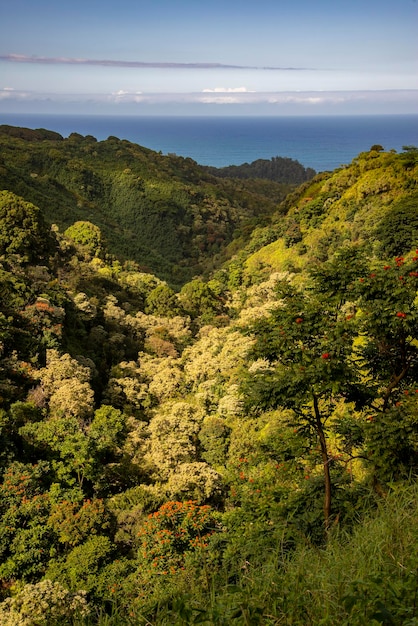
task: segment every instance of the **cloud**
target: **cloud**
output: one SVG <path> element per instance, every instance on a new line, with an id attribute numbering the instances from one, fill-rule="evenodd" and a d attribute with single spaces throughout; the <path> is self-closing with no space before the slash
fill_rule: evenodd
<path id="1" fill-rule="evenodd" d="M 219 104 L 238 104 L 241 102 L 239 98 L 228 96 L 215 96 L 211 97 L 203 97 L 198 100 L 198 102 L 206 104 L 212 104 L 210 103 Z"/>
<path id="2" fill-rule="evenodd" d="M 109 95 L 104 97 L 108 102 L 125 103 L 139 103 L 144 101 L 144 97 L 140 91 L 133 92 L 129 92 L 124 90 L 118 90 L 117 92 L 113 92 Z"/>
<path id="3" fill-rule="evenodd" d="M 254 93 L 254 92 L 244 87 L 227 88 L 221 87 L 217 87 L 213 89 L 207 88 L 202 90 L 202 93 Z"/>
<path id="4" fill-rule="evenodd" d="M 264 105 L 271 108 L 271 115 L 285 110 L 293 112 L 297 111 L 316 112 L 327 109 L 337 112 L 346 111 L 360 106 L 369 108 L 372 113 L 391 106 L 394 112 L 404 111 L 416 112 L 418 103 L 418 90 L 345 91 L 267 92 L 248 91 L 243 87 L 205 89 L 201 92 L 189 93 L 143 93 L 139 91 L 132 92 L 121 89 L 110 93 L 98 94 L 70 94 L 21 91 L 5 86 L 0 92 L 0 102 L 4 102 L 3 109 L 12 108 L 14 103 L 26 103 L 27 108 L 32 103 L 39 108 L 44 103 L 58 107 L 78 105 L 86 107 L 97 106 L 120 107 L 125 106 L 131 110 L 142 105 L 221 105 L 227 107 L 233 105 Z"/>
<path id="5" fill-rule="evenodd" d="M 205 90 L 200 94 L 190 94 L 190 101 L 205 103 L 226 104 L 256 104 L 285 105 L 294 105 L 307 107 L 315 109 L 322 106 L 331 106 L 348 105 L 363 102 L 378 105 L 385 103 L 409 103 L 416 106 L 418 102 L 418 90 L 345 91 L 295 92 L 259 92 L 217 88 L 213 90 Z"/>
<path id="6" fill-rule="evenodd" d="M 13 88 L 9 87 L 5 87 L 0 90 L 0 100 L 24 100 L 32 98 L 30 92 L 17 91 Z"/>
<path id="7" fill-rule="evenodd" d="M 281 70 L 304 70 L 312 68 L 287 67 L 264 67 L 216 63 L 202 63 L 154 62 L 131 61 L 103 59 L 88 59 L 78 58 L 33 56 L 18 54 L 6 54 L 0 56 L 0 61 L 16 63 L 48 64 L 51 65 L 69 65 L 115 67 L 131 68 L 172 69 L 222 69 Z"/>
<path id="8" fill-rule="evenodd" d="M 348 102 L 353 100 L 353 92 L 348 92 L 339 96 L 332 93 L 326 93 L 323 95 L 297 94 L 276 94 L 269 96 L 267 102 L 271 104 L 305 104 L 310 105 L 333 104 Z M 376 92 L 370 92 L 371 94 Z"/>
<path id="9" fill-rule="evenodd" d="M 111 99 L 113 98 L 115 101 L 122 100 L 134 100 L 138 99 L 139 96 L 143 96 L 141 91 L 130 92 L 125 90 L 120 89 L 120 90 L 111 93 L 108 97 Z"/>

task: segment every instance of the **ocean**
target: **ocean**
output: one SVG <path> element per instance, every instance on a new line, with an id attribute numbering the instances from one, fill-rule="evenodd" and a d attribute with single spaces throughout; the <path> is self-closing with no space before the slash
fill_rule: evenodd
<path id="1" fill-rule="evenodd" d="M 65 137 L 74 132 L 84 135 L 92 135 L 101 141 L 112 135 L 136 143 L 164 154 L 170 153 L 191 158 L 200 164 L 219 167 L 252 162 L 257 159 L 269 159 L 276 156 L 294 158 L 305 166 L 320 171 L 332 170 L 348 163 L 361 152 L 369 150 L 372 145 L 379 144 L 386 150 L 401 151 L 404 145 L 418 145 L 418 115 L 407 115 L 284 117 L 173 117 L 52 115 L 4 114 L 0 115 L 0 123 L 31 128 L 44 128 L 58 132 Z"/>

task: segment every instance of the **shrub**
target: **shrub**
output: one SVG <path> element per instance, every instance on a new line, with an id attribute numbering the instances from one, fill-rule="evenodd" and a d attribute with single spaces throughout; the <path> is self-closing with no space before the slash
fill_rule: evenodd
<path id="1" fill-rule="evenodd" d="M 74 619 L 78 617 L 80 620 L 88 615 L 90 611 L 84 590 L 72 593 L 59 583 L 47 579 L 35 584 L 28 584 L 15 596 L 7 599 L 0 604 L 0 623 L 4 626 L 45 626 L 53 624 L 55 626 L 81 622 Z"/>

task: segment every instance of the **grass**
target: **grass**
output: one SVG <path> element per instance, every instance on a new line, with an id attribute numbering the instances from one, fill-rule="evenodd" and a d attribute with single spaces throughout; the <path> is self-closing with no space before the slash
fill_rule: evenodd
<path id="1" fill-rule="evenodd" d="M 234 561 L 242 564 L 234 572 L 221 567 L 214 573 L 203 560 L 184 573 L 161 600 L 133 615 L 116 605 L 112 616 L 103 614 L 87 624 L 102 626 L 170 626 L 200 624 L 207 626 L 274 626 L 371 626 L 381 624 L 389 626 L 418 626 L 418 485 L 411 485 L 404 488 L 394 489 L 367 518 L 362 520 L 351 535 L 335 527 L 326 547 L 320 548 L 302 540 L 293 552 L 284 551 L 278 539 L 276 546 L 268 537 L 259 545 L 257 562 L 252 563 L 238 558 Z M 279 539 L 281 533 L 271 530 Z M 252 545 L 250 552 L 257 553 Z"/>

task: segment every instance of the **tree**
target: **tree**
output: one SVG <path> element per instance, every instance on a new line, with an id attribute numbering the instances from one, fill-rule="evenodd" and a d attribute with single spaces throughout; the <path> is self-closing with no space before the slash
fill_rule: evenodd
<path id="1" fill-rule="evenodd" d="M 59 583 L 47 579 L 35 584 L 30 583 L 23 586 L 15 596 L 8 598 L 0 604 L 0 623 L 4 626 L 23 626 L 55 624 L 67 624 L 75 620 L 79 621 L 88 616 L 91 610 L 87 602 L 85 590 L 71 593 Z"/>
<path id="2" fill-rule="evenodd" d="M 39 455 L 40 450 L 49 460 L 56 479 L 61 485 L 68 487 L 76 485 L 82 490 L 106 493 L 115 488 L 114 484 L 128 480 L 128 467 L 120 468 L 123 457 L 122 447 L 125 441 L 127 433 L 126 417 L 121 411 L 110 406 L 102 405 L 94 414 L 91 424 L 87 426 L 70 413 L 24 425 L 18 430 L 26 445 L 32 446 Z"/>
<path id="3" fill-rule="evenodd" d="M 178 466 L 183 463 L 189 463 L 197 460 L 198 441 L 197 436 L 203 416 L 200 410 L 194 406 L 183 401 L 167 402 L 159 408 L 158 412 L 152 419 L 149 426 L 150 434 L 150 450 L 149 459 L 158 469 L 158 476 L 163 479 L 168 478 L 170 474 L 176 471 Z"/>
<path id="4" fill-rule="evenodd" d="M 209 284 L 200 279 L 195 279 L 182 287 L 179 296 L 179 300 L 187 314 L 194 318 L 202 317 L 205 322 L 211 321 L 217 315 L 221 314 L 224 309 L 224 305 L 220 296 L 213 290 Z"/>
<path id="5" fill-rule="evenodd" d="M 127 432 L 126 416 L 119 410 L 107 405 L 103 405 L 95 411 L 93 420 L 88 430 L 89 437 L 94 444 L 95 452 L 99 454 L 112 453 L 122 446 L 126 438 Z"/>
<path id="6" fill-rule="evenodd" d="M 45 569 L 48 558 L 50 546 L 54 539 L 54 533 L 47 523 L 50 507 L 50 499 L 46 489 L 50 468 L 49 463 L 42 461 L 35 464 L 23 463 L 16 461 L 8 466 L 3 475 L 3 481 L 0 485 L 0 581 L 9 581 L 19 579 L 26 581 L 36 580 Z"/>
<path id="7" fill-rule="evenodd" d="M 325 487 L 324 504 L 325 528 L 329 527 L 332 501 L 332 490 L 330 466 L 333 461 L 328 449 L 327 438 L 332 414 L 339 401 L 353 402 L 357 410 L 368 410 L 368 424 L 357 425 L 359 446 L 365 441 L 366 450 L 364 456 L 374 463 L 374 471 L 386 476 L 395 472 L 394 462 L 403 476 L 407 467 L 415 472 L 418 467 L 418 453 L 414 440 L 418 434 L 416 420 L 407 417 L 414 413 L 409 401 L 401 421 L 394 410 L 402 404 L 402 398 L 411 394 L 418 380 L 418 347 L 417 272 L 418 253 L 408 260 L 398 256 L 391 264 L 381 264 L 370 269 L 364 259 L 357 257 L 353 250 L 345 250 L 311 272 L 311 288 L 300 292 L 287 283 L 282 283 L 278 291 L 279 305 L 269 317 L 256 323 L 252 328 L 257 340 L 254 355 L 268 360 L 270 367 L 266 370 L 260 370 L 249 379 L 250 402 L 265 410 L 272 407 L 290 408 L 298 420 L 298 428 L 317 440 L 321 451 Z M 396 456 L 390 455 L 393 469 L 382 468 L 382 451 L 385 447 L 384 436 L 391 437 L 391 450 L 400 449 Z M 347 428 L 341 424 L 336 428 L 341 435 Z"/>
<path id="8" fill-rule="evenodd" d="M 357 346 L 357 351 L 369 373 L 376 382 L 375 388 L 376 410 L 384 412 L 400 400 L 401 394 L 414 384 L 418 375 L 417 349 L 418 333 L 418 301 L 417 297 L 418 279 L 418 249 L 414 257 L 407 259 L 400 256 L 386 263 L 380 263 L 368 274 L 359 278 L 356 285 L 358 296 L 360 330 L 364 340 Z"/>
<path id="9" fill-rule="evenodd" d="M 0 255 L 19 255 L 22 261 L 29 262 L 36 260 L 45 256 L 50 247 L 49 229 L 39 208 L 8 191 L 0 191 Z"/>
<path id="10" fill-rule="evenodd" d="M 409 251 L 415 245 L 418 240 L 418 192 L 410 196 L 403 197 L 396 203 L 392 205 L 390 209 L 379 222 L 376 229 L 376 234 L 380 242 L 384 257 L 389 257 L 397 255 L 402 255 L 405 251 Z"/>
<path id="11" fill-rule="evenodd" d="M 146 313 L 164 317 L 174 317 L 181 314 L 181 308 L 175 292 L 165 283 L 161 283 L 148 294 L 146 298 Z"/>
<path id="12" fill-rule="evenodd" d="M 252 328 L 256 338 L 254 356 L 268 360 L 271 366 L 266 370 L 262 369 L 250 376 L 247 391 L 250 397 L 250 403 L 264 410 L 279 407 L 291 409 L 297 420 L 297 426 L 308 438 L 309 446 L 319 445 L 324 479 L 324 502 L 323 506 L 325 529 L 330 527 L 332 508 L 332 487 L 330 466 L 332 462 L 327 440 L 327 429 L 331 415 L 339 399 L 353 397 L 358 377 L 356 368 L 352 358 L 352 345 L 355 331 L 353 322 L 338 304 L 318 298 L 318 294 L 298 291 L 285 281 L 278 286 L 279 305 L 268 318 L 258 321 Z"/>
<path id="13" fill-rule="evenodd" d="M 102 255 L 104 246 L 100 228 L 94 224 L 88 221 L 78 221 L 66 229 L 64 235 L 80 246 L 88 258 L 91 258 Z"/>
<path id="14" fill-rule="evenodd" d="M 217 530 L 216 518 L 210 506 L 206 505 L 199 506 L 194 502 L 190 500 L 185 502 L 169 501 L 164 504 L 155 512 L 149 515 L 138 534 L 139 540 L 139 548 L 138 553 L 142 576 L 149 576 L 173 574 L 184 565 L 185 557 L 189 554 L 207 549 L 210 536 Z"/>
<path id="15" fill-rule="evenodd" d="M 53 504 L 50 515 L 48 519 L 48 525 L 55 531 L 59 543 L 73 547 L 80 544 L 93 535 L 100 534 L 109 527 L 109 514 L 106 510 L 103 500 L 99 499 L 87 499 L 81 504 L 67 500 L 63 500 Z"/>
<path id="16" fill-rule="evenodd" d="M 82 422 L 87 421 L 91 418 L 93 410 L 94 395 L 89 383 L 91 376 L 90 368 L 82 365 L 68 354 L 61 355 L 57 350 L 50 348 L 47 352 L 47 365 L 40 372 L 42 388 L 49 402 L 49 408 L 52 415 L 57 416 L 76 416 Z"/>
<path id="17" fill-rule="evenodd" d="M 67 487 L 71 487 L 77 484 L 81 489 L 86 478 L 90 478 L 93 472 L 94 460 L 89 440 L 78 419 L 72 415 L 55 417 L 35 423 L 29 423 L 19 429 L 19 433 L 27 445 L 32 446 L 36 451 L 40 450 L 50 459 L 51 468 L 54 472 L 56 481 Z"/>
<path id="18" fill-rule="evenodd" d="M 386 263 L 382 262 L 374 267 L 372 271 L 359 278 L 356 285 L 358 294 L 360 342 L 356 345 L 356 352 L 368 379 L 372 397 L 365 443 L 367 452 L 373 464 L 375 486 L 380 491 L 380 484 L 418 474 L 418 425 L 417 418 L 418 348 L 418 249 L 413 257 L 406 258 L 399 256 Z"/>
<path id="19" fill-rule="evenodd" d="M 100 535 L 93 535 L 84 542 L 76 546 L 63 558 L 50 561 L 49 567 L 46 574 L 47 578 L 60 583 L 64 585 L 75 593 L 80 587 L 88 593 L 94 592 L 102 583 L 101 574 L 106 564 L 110 562 L 114 553 L 115 547 L 107 536 Z"/>
<path id="20" fill-rule="evenodd" d="M 206 463 L 202 462 L 193 462 L 191 463 L 182 463 L 178 465 L 175 472 L 171 475 L 167 485 L 167 490 L 169 497 L 184 500 L 191 497 L 196 503 L 200 504 L 221 493 L 222 481 L 220 474 L 217 472 Z"/>

